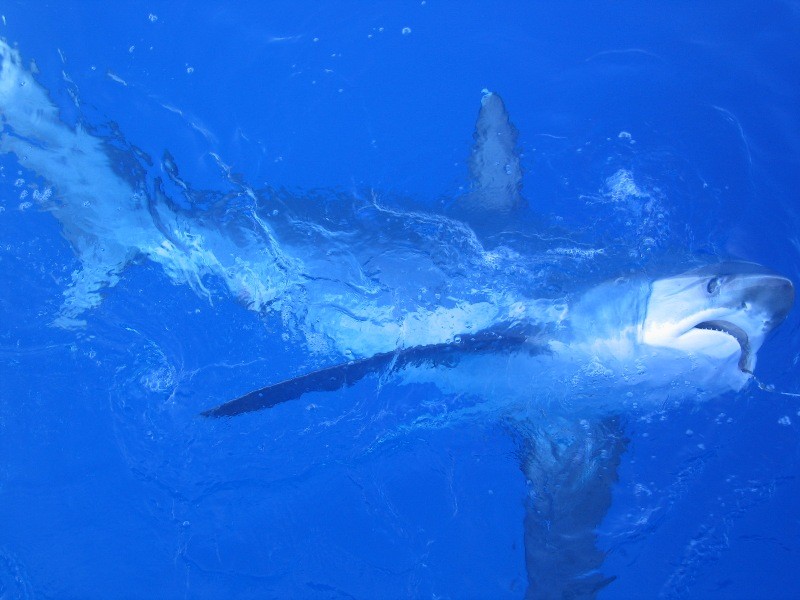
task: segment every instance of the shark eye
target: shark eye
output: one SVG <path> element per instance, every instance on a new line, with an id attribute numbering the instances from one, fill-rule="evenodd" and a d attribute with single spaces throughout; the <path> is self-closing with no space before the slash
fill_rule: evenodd
<path id="1" fill-rule="evenodd" d="M 714 294 L 718 290 L 720 283 L 719 277 L 714 277 L 708 281 L 707 288 L 707 292 L 710 294 Z"/>

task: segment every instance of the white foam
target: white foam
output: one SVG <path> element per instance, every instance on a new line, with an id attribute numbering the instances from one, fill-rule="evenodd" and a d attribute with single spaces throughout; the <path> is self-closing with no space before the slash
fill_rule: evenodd
<path id="1" fill-rule="evenodd" d="M 81 314 L 99 304 L 102 290 L 115 285 L 123 268 L 136 255 L 142 254 L 162 265 L 166 273 L 177 283 L 187 283 L 200 294 L 210 299 L 211 294 L 202 279 L 207 276 L 221 277 L 236 296 L 245 297 L 257 311 L 281 292 L 276 282 L 281 279 L 275 266 L 281 257 L 265 255 L 257 263 L 243 257 L 234 243 L 216 230 L 199 227 L 162 205 L 156 207 L 160 219 L 173 234 L 168 240 L 154 222 L 142 192 L 115 172 L 102 141 L 79 127 L 71 128 L 60 121 L 57 109 L 44 90 L 23 66 L 19 53 L 0 41 L 0 106 L 8 127 L 0 138 L 0 151 L 15 154 L 20 164 L 50 182 L 52 187 L 34 195 L 34 199 L 43 203 L 49 200 L 53 188 L 60 200 L 49 208 L 62 225 L 65 237 L 70 241 L 83 267 L 74 273 L 56 322 L 60 326 L 81 325 Z M 24 179 L 18 178 L 17 186 L 24 185 Z"/>

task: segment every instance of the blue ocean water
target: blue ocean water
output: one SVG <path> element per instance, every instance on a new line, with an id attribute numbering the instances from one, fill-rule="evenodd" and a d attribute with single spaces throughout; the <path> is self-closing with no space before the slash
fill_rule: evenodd
<path id="1" fill-rule="evenodd" d="M 800 282 L 798 76 L 800 5 L 796 2 L 617 3 L 426 2 L 119 3 L 10 3 L 2 8 L 1 35 L 17 53 L 31 94 L 41 89 L 61 122 L 45 143 L 0 156 L 0 592 L 3 598 L 435 597 L 520 598 L 526 594 L 525 499 L 531 491 L 520 468 L 522 443 L 501 403 L 442 393 L 430 384 L 402 386 L 372 380 L 233 419 L 209 420 L 198 413 L 254 389 L 367 351 L 385 351 L 400 334 L 426 342 L 453 335 L 464 322 L 485 325 L 532 296 L 552 304 L 610 277 L 725 257 L 756 261 Z M 749 386 L 740 392 L 621 413 L 626 446 L 596 542 L 606 555 L 601 571 L 613 580 L 598 593 L 601 598 L 794 598 L 800 593 L 798 398 L 776 392 L 800 393 L 798 315 L 793 312 L 760 351 L 756 376 L 776 391 Z M 500 93 L 518 132 L 526 208 L 509 217 L 458 218 L 454 207 L 468 191 L 472 134 L 484 88 Z M 25 126 L 6 104 L 2 140 Z M 25 118 L 48 125 L 41 106 L 23 94 L 19 107 L 39 107 Z M 133 190 L 136 202 L 116 199 L 119 181 Z M 364 324 L 351 332 L 341 326 L 350 318 Z"/>

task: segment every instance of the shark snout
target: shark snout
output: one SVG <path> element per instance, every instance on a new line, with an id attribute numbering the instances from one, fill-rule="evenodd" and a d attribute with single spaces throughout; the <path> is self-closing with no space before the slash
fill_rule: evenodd
<path id="1" fill-rule="evenodd" d="M 766 334 L 780 325 L 786 318 L 793 307 L 795 295 L 794 285 L 788 278 L 771 272 L 767 273 L 762 273 L 747 275 L 731 280 L 728 284 L 730 291 L 728 298 L 728 306 L 740 315 L 736 317 L 735 313 L 730 317 L 735 321 L 742 319 L 742 323 L 750 323 L 750 332 L 753 336 L 759 332 Z"/>
<path id="2" fill-rule="evenodd" d="M 760 306 L 769 316 L 764 328 L 769 331 L 777 327 L 786 319 L 794 304 L 795 292 L 792 282 L 787 278 L 779 276 L 771 276 L 762 280 L 756 289 L 754 302 Z"/>

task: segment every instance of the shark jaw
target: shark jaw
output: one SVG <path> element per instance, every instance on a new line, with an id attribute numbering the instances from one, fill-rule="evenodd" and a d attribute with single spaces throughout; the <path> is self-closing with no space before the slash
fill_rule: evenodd
<path id="1" fill-rule="evenodd" d="M 693 328 L 698 330 L 724 333 L 735 339 L 739 346 L 740 352 L 740 356 L 737 365 L 740 370 L 744 373 L 752 374 L 752 370 L 754 366 L 755 356 L 751 349 L 748 332 L 731 322 L 722 320 L 713 320 L 699 323 Z"/>
<path id="2" fill-rule="evenodd" d="M 785 319 L 794 302 L 794 289 L 791 281 L 757 264 L 742 262 L 727 262 L 696 269 L 683 274 L 653 282 L 640 335 L 641 343 L 648 346 L 674 349 L 691 356 L 704 357 L 723 365 L 732 365 L 743 374 L 751 377 L 755 366 L 757 353 L 767 335 Z"/>

